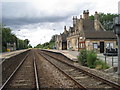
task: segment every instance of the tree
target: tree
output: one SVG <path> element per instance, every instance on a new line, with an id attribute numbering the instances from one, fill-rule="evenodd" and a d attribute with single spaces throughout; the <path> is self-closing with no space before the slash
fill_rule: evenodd
<path id="1" fill-rule="evenodd" d="M 19 49 L 24 49 L 25 48 L 24 45 L 24 40 L 20 40 L 19 38 Z"/>
<path id="2" fill-rule="evenodd" d="M 42 44 L 38 44 L 38 45 L 33 48 L 43 48 L 43 45 Z"/>
<path id="3" fill-rule="evenodd" d="M 100 21 L 103 26 L 106 30 L 112 30 L 113 20 L 113 18 L 117 16 L 117 14 L 113 14 L 107 13 L 108 14 L 100 13 Z"/>
<path id="4" fill-rule="evenodd" d="M 11 29 L 9 28 L 2 27 L 1 31 L 2 29 L 2 50 L 5 51 L 6 51 L 7 47 L 7 43 L 11 43 L 12 44 L 17 42 L 17 38 L 12 32 L 11 34 Z"/>
<path id="5" fill-rule="evenodd" d="M 26 39 L 24 41 L 24 48 L 28 48 L 29 41 L 30 40 Z"/>
<path id="6" fill-rule="evenodd" d="M 28 48 L 32 48 L 31 43 L 30 45 L 29 43 Z"/>
<path id="7" fill-rule="evenodd" d="M 100 21 L 103 26 L 106 30 L 112 30 L 113 20 L 114 17 L 119 16 L 117 14 L 113 14 L 109 13 L 105 14 L 103 13 L 99 13 Z M 94 20 L 94 16 L 92 14 L 90 17 L 91 20 Z"/>
<path id="8" fill-rule="evenodd" d="M 53 35 L 50 41 L 51 42 L 55 42 L 55 35 Z"/>
<path id="9" fill-rule="evenodd" d="M 94 20 L 94 16 L 92 15 L 88 17 L 92 20 Z"/>
<path id="10" fill-rule="evenodd" d="M 6 51 L 7 47 L 7 43 L 14 44 L 12 43 L 16 43 L 17 49 L 23 49 L 28 48 L 29 40 L 28 39 L 22 40 L 18 38 L 17 38 L 15 34 L 13 34 L 11 29 L 3 26 L 0 27 L 1 29 L 0 28 L 1 31 L 0 32 L 2 32 L 2 51 Z"/>

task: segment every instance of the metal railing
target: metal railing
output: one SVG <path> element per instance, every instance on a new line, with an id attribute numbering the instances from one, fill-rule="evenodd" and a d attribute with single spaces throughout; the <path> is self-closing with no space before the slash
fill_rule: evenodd
<path id="1" fill-rule="evenodd" d="M 97 55 L 97 59 L 98 58 L 110 66 L 114 67 L 118 67 L 114 64 L 116 64 L 118 63 L 118 56 L 112 56 L 100 55 L 102 56 Z"/>

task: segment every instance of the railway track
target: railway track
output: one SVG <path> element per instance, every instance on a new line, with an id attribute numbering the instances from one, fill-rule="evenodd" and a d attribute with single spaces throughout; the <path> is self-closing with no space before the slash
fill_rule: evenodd
<path id="1" fill-rule="evenodd" d="M 83 86 L 73 78 L 68 74 L 65 72 L 60 68 L 56 65 L 43 55 L 44 54 L 38 53 L 43 57 L 54 66 L 61 72 L 63 73 L 61 74 L 63 74 L 68 78 L 74 82 L 77 86 L 79 88 L 81 88 L 81 90 L 85 90 L 87 89 Z"/>
<path id="2" fill-rule="evenodd" d="M 6 83 L 5 82 L 9 77 L 12 73 L 17 67 L 21 61 L 22 61 L 29 51 L 28 49 L 27 51 L 23 52 L 11 57 L 7 58 L 5 58 L 2 62 L 1 60 L 0 64 L 2 68 L 2 83 Z"/>
<path id="3" fill-rule="evenodd" d="M 105 79 L 101 77 L 97 76 L 93 74 L 88 71 L 82 70 L 82 69 L 75 66 L 69 63 L 59 59 L 51 55 L 46 54 L 44 51 L 40 51 L 39 55 L 40 54 L 41 55 L 47 60 L 55 66 L 55 67 L 60 68 L 61 71 L 67 74 L 77 82 L 83 86 L 85 88 L 97 88 L 112 89 L 120 89 L 120 85 L 111 81 Z"/>
<path id="4" fill-rule="evenodd" d="M 23 88 L 22 89 L 26 88 L 28 89 L 32 89 L 39 90 L 40 88 L 39 83 L 37 70 L 36 63 L 36 59 L 34 53 L 34 52 L 29 51 L 29 52 L 19 64 L 16 68 L 8 78 L 3 84 L 1 88 L 0 89 L 1 90 L 17 89 L 19 88 L 19 89 Z"/>
<path id="5" fill-rule="evenodd" d="M 7 90 L 11 89 L 12 90 L 17 89 L 19 88 L 20 90 L 25 89 L 31 90 L 32 89 L 36 90 L 48 88 L 52 89 L 57 88 L 66 88 L 67 85 L 67 88 L 74 88 L 78 87 L 71 79 L 67 79 L 65 75 L 60 72 L 53 66 L 48 62 L 34 50 L 31 50 L 24 58 L 12 73 L 8 78 L 3 84 L 1 88 L 0 89 L 1 90 Z M 42 82 L 38 82 L 40 81 L 42 80 Z M 15 59 L 18 60 L 18 58 Z M 47 68 L 46 66 L 47 63 Z M 42 69 L 42 73 L 41 71 Z M 56 76 L 57 74 L 57 78 Z"/>
<path id="6" fill-rule="evenodd" d="M 20 88 L 24 89 L 24 88 L 32 90 L 30 89 L 34 89 L 37 90 L 41 89 L 41 86 L 44 90 L 44 85 L 47 85 L 47 84 L 44 83 L 48 81 L 50 85 L 50 87 L 49 86 L 46 88 L 50 89 L 49 88 L 53 87 L 54 89 L 54 86 L 57 87 L 61 87 L 62 88 L 61 84 L 68 80 L 68 82 L 67 83 L 71 82 L 75 84 L 71 84 L 71 85 L 73 85 L 69 87 L 75 88 L 74 87 L 82 88 L 80 89 L 85 90 L 89 88 L 94 88 L 115 89 L 119 89 L 120 87 L 120 85 L 117 84 L 110 81 L 104 79 L 93 74 L 91 74 L 88 70 L 88 72 L 81 69 L 77 67 L 70 63 L 66 62 L 63 60 L 57 58 L 57 56 L 55 57 L 47 54 L 43 51 L 35 50 L 31 50 L 21 61 L 17 67 L 14 71 L 8 78 L 4 83 L 0 89 L 1 90 L 16 89 Z M 57 74 L 54 74 L 54 73 L 58 73 L 59 71 L 59 74 L 58 75 L 63 74 L 64 77 L 66 77 L 63 81 L 58 84 L 56 84 L 55 83 L 55 82 L 58 83 L 59 80 L 61 80 L 62 76 L 61 78 L 60 76 L 57 82 L 57 77 L 59 76 L 56 77 Z M 52 87 L 51 84 L 50 83 L 53 83 L 54 85 Z M 50 76 L 53 74 L 55 75 L 54 76 Z M 60 85 L 61 86 L 55 86 L 55 85 Z M 45 76 L 48 76 L 44 78 L 44 74 Z M 47 78 L 48 77 L 49 80 L 47 81 Z M 43 82 L 38 82 L 42 80 Z M 54 71 L 55 72 L 51 72 L 52 71 Z M 44 66 L 43 64 L 44 61 Z M 47 68 L 46 66 L 47 63 Z M 53 78 L 53 81 L 50 80 L 52 80 Z M 50 73 L 46 73 L 48 72 Z M 42 69 L 42 72 L 41 71 Z M 40 85 L 41 84 L 43 85 Z M 44 71 L 45 70 L 45 72 Z M 55 79 L 56 78 L 56 80 Z"/>

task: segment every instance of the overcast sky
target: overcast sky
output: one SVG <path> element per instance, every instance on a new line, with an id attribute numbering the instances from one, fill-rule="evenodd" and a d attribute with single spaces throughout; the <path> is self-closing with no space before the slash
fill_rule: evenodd
<path id="1" fill-rule="evenodd" d="M 50 40 L 52 35 L 61 33 L 63 32 L 63 28 L 66 24 L 67 28 L 72 25 L 72 17 L 74 16 L 78 16 L 78 18 L 81 14 L 82 16 L 83 10 L 89 10 L 90 15 L 94 15 L 95 10 L 96 11 L 106 13 L 118 13 L 118 1 L 120 0 L 31 0 L 31 2 L 26 0 L 19 2 L 17 1 L 19 0 L 6 0 L 2 1 L 2 23 L 10 27 L 17 36 L 18 37 L 21 39 L 26 39 L 26 38 L 30 40 L 30 44 L 33 46 L 36 46 L 37 44 L 46 42 Z"/>

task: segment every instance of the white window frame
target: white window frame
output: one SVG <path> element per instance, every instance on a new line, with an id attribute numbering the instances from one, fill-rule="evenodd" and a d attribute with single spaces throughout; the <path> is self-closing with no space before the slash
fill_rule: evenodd
<path id="1" fill-rule="evenodd" d="M 98 49 L 98 43 L 93 43 L 93 49 Z"/>
<path id="2" fill-rule="evenodd" d="M 114 43 L 113 42 L 109 42 L 107 43 L 106 44 L 106 48 L 113 48 L 114 47 Z"/>

